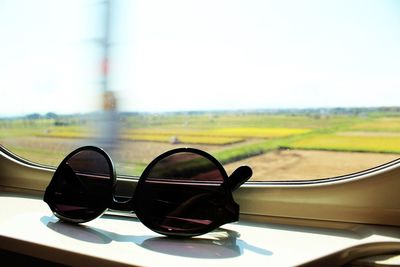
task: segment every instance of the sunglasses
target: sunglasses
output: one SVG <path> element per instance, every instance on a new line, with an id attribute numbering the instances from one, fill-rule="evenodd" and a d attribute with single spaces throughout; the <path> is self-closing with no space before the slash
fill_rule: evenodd
<path id="1" fill-rule="evenodd" d="M 145 169 L 139 179 L 134 192 L 128 200 L 121 201 L 115 196 L 116 174 L 112 160 L 106 152 L 99 147 L 91 146 L 85 146 L 72 151 L 58 166 L 45 192 L 43 200 L 47 203 L 55 216 L 64 221 L 76 223 L 84 223 L 99 217 L 108 209 L 133 212 L 144 225 L 153 231 L 168 236 L 181 236 L 188 237 L 204 234 L 216 229 L 224 224 L 239 221 L 239 206 L 233 199 L 232 192 L 238 188 L 252 176 L 252 169 L 247 166 L 239 166 L 229 177 L 219 161 L 206 152 L 192 148 L 179 148 L 168 151 L 155 158 Z"/>

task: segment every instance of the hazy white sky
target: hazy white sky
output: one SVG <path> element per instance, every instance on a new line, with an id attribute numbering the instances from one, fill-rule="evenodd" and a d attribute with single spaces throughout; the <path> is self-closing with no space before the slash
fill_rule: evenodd
<path id="1" fill-rule="evenodd" d="M 344 106 L 381 106 L 400 105 L 400 1 L 379 0 L 341 1 L 256 1 L 250 0 L 208 1 L 140 1 L 116 0 L 112 3 L 112 19 L 110 88 L 116 92 L 121 110 L 134 111 L 159 111 L 225 109 L 328 107 Z M 102 34 L 103 1 L 1 0 L 0 5 L 0 115 L 53 112 L 66 113 L 91 111 L 98 107 L 101 88 L 100 64 L 101 60 L 101 48 L 97 40 Z"/>

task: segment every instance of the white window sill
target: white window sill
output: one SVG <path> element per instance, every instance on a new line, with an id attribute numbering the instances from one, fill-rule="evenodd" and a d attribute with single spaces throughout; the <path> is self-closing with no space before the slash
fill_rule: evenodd
<path id="1" fill-rule="evenodd" d="M 319 265 L 323 263 L 332 266 L 339 266 L 350 260 L 370 255 L 394 253 L 400 251 L 400 228 L 349 224 L 342 224 L 342 228 L 331 229 L 289 226 L 274 224 L 247 222 L 242 222 L 225 225 L 221 230 L 191 239 L 174 239 L 162 237 L 148 229 L 136 219 L 111 216 L 104 216 L 80 226 L 71 225 L 59 222 L 52 214 L 46 203 L 37 199 L 14 197 L 3 193 L 0 197 L 0 248 L 54 262 L 77 266 L 122 266 L 127 265 L 150 266 L 247 266 L 278 266 Z"/>

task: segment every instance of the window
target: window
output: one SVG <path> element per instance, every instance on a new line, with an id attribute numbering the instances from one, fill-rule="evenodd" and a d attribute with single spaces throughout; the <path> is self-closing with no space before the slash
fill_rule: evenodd
<path id="1" fill-rule="evenodd" d="M 211 259 L 218 258 L 218 263 L 239 264 L 250 258 L 274 264 L 279 260 L 295 265 L 311 261 L 310 265 L 324 265 L 338 259 L 340 263 L 372 253 L 398 253 L 399 249 L 400 122 L 399 89 L 400 54 L 399 50 L 400 6 L 396 1 L 383 0 L 379 1 L 154 1 L 104 0 L 65 1 L 39 0 L 33 1 L 12 0 L 0 2 L 0 86 L 1 90 L 0 121 L 0 186 L 3 211 L 1 217 L 0 248 L 57 262 L 66 259 L 65 264 L 94 263 L 125 263 L 151 265 L 155 249 L 160 260 L 167 264 L 186 263 L 192 248 L 199 244 L 201 255 L 192 262 L 209 264 Z M 208 151 L 222 162 L 228 173 L 241 164 L 248 164 L 255 170 L 252 180 L 233 193 L 240 207 L 240 223 L 227 226 L 243 235 L 228 240 L 233 247 L 220 246 L 219 239 L 184 242 L 148 237 L 141 223 L 112 220 L 106 215 L 84 229 L 60 226 L 43 212 L 48 210 L 42 201 L 29 197 L 33 194 L 41 197 L 54 172 L 54 168 L 71 150 L 83 145 L 96 145 L 104 148 L 114 160 L 118 174 L 117 193 L 132 193 L 143 168 L 155 157 L 168 149 L 181 146 L 191 146 Z M 19 197 L 9 196 L 4 191 L 17 192 Z M 222 251 L 229 252 L 227 258 L 220 260 Z M 212 258 L 203 252 L 212 251 Z"/>
<path id="2" fill-rule="evenodd" d="M 5 1 L 0 11 L 0 32 L 4 40 L 1 45 L 0 86 L 3 90 L 0 111 L 0 144 L 10 151 L 37 164 L 56 166 L 66 154 L 82 144 L 93 144 L 103 147 L 112 155 L 119 175 L 138 176 L 151 159 L 172 147 L 191 146 L 207 150 L 218 158 L 230 173 L 238 164 L 250 164 L 254 171 L 253 181 L 283 181 L 328 178 L 361 171 L 398 159 L 400 154 L 399 61 L 399 5 L 394 1 L 250 1 L 189 1 L 66 1 L 56 2 L 42 0 L 34 2 Z"/>

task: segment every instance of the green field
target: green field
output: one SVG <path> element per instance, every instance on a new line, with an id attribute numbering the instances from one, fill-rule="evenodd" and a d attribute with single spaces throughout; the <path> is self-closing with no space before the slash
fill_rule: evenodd
<path id="1" fill-rule="evenodd" d="M 126 148 L 139 144 L 146 144 L 156 150 L 159 145 L 160 154 L 168 146 L 193 146 L 207 149 L 223 163 L 228 163 L 258 155 L 281 148 L 315 150 L 386 153 L 400 153 L 400 114 L 373 113 L 360 116 L 345 114 L 322 116 L 314 114 L 275 114 L 253 113 L 215 113 L 160 114 L 136 114 L 124 115 L 120 117 L 119 138 Z M 47 119 L 0 119 L 0 144 L 10 150 L 27 159 L 49 165 L 56 165 L 77 143 L 81 145 L 90 143 L 101 135 L 92 122 L 91 117 L 81 115 Z M 118 163 L 124 174 L 140 174 L 140 170 L 148 163 L 148 159 L 145 155 L 141 158 L 132 151 L 122 151 L 123 157 Z M 147 153 L 145 148 L 140 153 Z M 133 161 L 136 167 L 132 167 Z"/>

